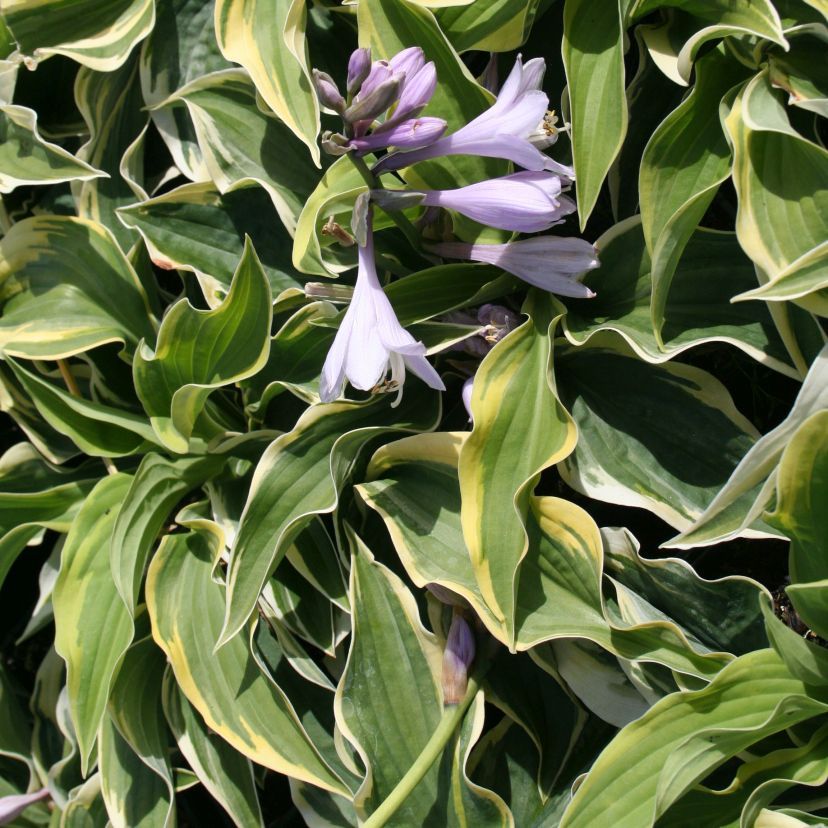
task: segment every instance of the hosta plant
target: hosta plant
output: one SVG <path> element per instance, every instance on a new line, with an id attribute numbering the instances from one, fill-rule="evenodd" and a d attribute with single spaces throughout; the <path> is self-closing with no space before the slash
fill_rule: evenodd
<path id="1" fill-rule="evenodd" d="M 825 825 L 828 820 L 828 281 L 828 7 L 823 0 L 616 0 L 5 0 L 0 6 L 0 393 L 5 439 L 0 466 L 0 823 L 21 826 L 488 826 L 602 828 Z"/>

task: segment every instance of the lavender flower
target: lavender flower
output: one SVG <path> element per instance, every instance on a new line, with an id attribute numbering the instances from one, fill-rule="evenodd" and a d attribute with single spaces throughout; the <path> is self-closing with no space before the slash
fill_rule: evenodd
<path id="1" fill-rule="evenodd" d="M 461 391 L 461 397 L 463 404 L 467 411 L 470 423 L 473 420 L 473 414 L 471 406 L 471 402 L 473 390 L 474 377 L 468 377 L 463 384 Z"/>
<path id="2" fill-rule="evenodd" d="M 399 390 L 394 405 L 398 404 L 407 368 L 432 388 L 445 391 L 444 383 L 425 357 L 425 346 L 413 338 L 399 323 L 388 299 L 380 286 L 374 261 L 373 239 L 371 227 L 372 216 L 369 208 L 367 220 L 368 226 L 366 244 L 358 250 L 359 269 L 354 294 L 324 364 L 320 384 L 320 400 L 330 402 L 340 395 L 346 378 L 358 389 L 371 390 L 378 386 L 391 366 L 391 386 Z"/>
<path id="3" fill-rule="evenodd" d="M 474 634 L 462 615 L 454 611 L 443 656 L 442 673 L 442 685 L 445 704 L 457 704 L 462 700 L 467 688 L 468 670 L 475 658 L 475 645 Z"/>
<path id="4" fill-rule="evenodd" d="M 468 244 L 457 242 L 440 243 L 429 246 L 431 250 L 443 257 L 466 259 L 495 265 L 537 287 L 559 295 L 581 298 L 593 298 L 595 293 L 577 280 L 578 276 L 599 266 L 596 248 L 584 239 L 543 236 L 501 244 Z"/>
<path id="5" fill-rule="evenodd" d="M 561 194 L 561 181 L 555 174 L 526 171 L 450 190 L 411 191 L 372 190 L 372 199 L 386 210 L 403 209 L 417 204 L 452 209 L 476 221 L 492 227 L 520 232 L 534 233 L 550 228 L 576 209 L 574 202 Z"/>
<path id="6" fill-rule="evenodd" d="M 495 102 L 489 109 L 455 132 L 426 147 L 410 152 L 398 152 L 389 154 L 374 167 L 374 173 L 397 169 L 426 159 L 450 155 L 463 154 L 503 158 L 532 171 L 551 170 L 569 180 L 574 178 L 573 170 L 546 157 L 535 144 L 539 133 L 549 139 L 558 132 L 548 129 L 550 121 L 548 111 L 549 99 L 540 89 L 546 64 L 542 58 L 532 59 L 524 66 L 519 55 Z"/>

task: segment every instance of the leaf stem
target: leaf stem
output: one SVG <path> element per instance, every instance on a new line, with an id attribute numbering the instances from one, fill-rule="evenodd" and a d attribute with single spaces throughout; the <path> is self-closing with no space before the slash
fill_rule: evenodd
<path id="1" fill-rule="evenodd" d="M 479 680 L 474 671 L 469 677 L 465 695 L 459 703 L 445 708 L 440 722 L 418 757 L 397 785 L 375 811 L 362 824 L 362 828 L 381 828 L 389 820 L 424 777 L 440 755 L 461 722 L 479 689 Z"/>
<path id="2" fill-rule="evenodd" d="M 386 211 L 387 213 L 397 226 L 404 234 L 411 245 L 416 249 L 420 249 L 420 239 L 418 231 L 410 220 L 400 211 Z M 371 172 L 364 160 L 353 153 L 348 153 L 348 156 L 370 189 L 385 189 L 380 179 Z"/>
<path id="3" fill-rule="evenodd" d="M 57 359 L 57 365 L 63 380 L 70 394 L 75 397 L 82 397 L 80 389 L 68 363 L 65 359 Z M 109 457 L 100 457 L 109 475 L 114 475 L 118 473 L 117 468 Z"/>

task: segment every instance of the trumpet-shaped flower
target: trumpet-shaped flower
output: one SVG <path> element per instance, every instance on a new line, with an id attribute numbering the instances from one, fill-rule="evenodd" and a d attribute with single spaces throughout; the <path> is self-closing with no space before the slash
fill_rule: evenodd
<path id="1" fill-rule="evenodd" d="M 415 204 L 452 209 L 482 224 L 501 229 L 531 233 L 547 230 L 576 209 L 572 200 L 561 194 L 561 181 L 555 174 L 525 171 L 451 190 L 409 191 L 372 190 L 372 198 L 385 209 L 404 209 Z"/>
<path id="2" fill-rule="evenodd" d="M 544 128 L 551 122 L 547 114 L 549 102 L 547 95 L 539 89 L 546 69 L 543 58 L 532 59 L 524 65 L 519 55 L 516 63 L 492 106 L 460 129 L 428 146 L 411 152 L 397 152 L 389 154 L 374 166 L 375 173 L 393 170 L 430 158 L 461 154 L 503 158 L 529 170 L 551 170 L 568 179 L 575 177 L 571 169 L 550 159 L 536 146 L 539 130 L 550 137 L 549 130 Z"/>
<path id="3" fill-rule="evenodd" d="M 532 285 L 559 295 L 580 298 L 591 298 L 596 294 L 577 280 L 578 276 L 599 266 L 596 248 L 584 239 L 544 236 L 501 244 L 469 244 L 457 242 L 440 243 L 429 246 L 432 251 L 443 257 L 465 259 L 491 264 L 517 276 Z"/>
<path id="4" fill-rule="evenodd" d="M 330 402 L 340 395 L 346 378 L 358 389 L 370 391 L 382 383 L 390 367 L 392 387 L 398 388 L 397 405 L 407 369 L 424 381 L 429 386 L 438 390 L 446 390 L 438 374 L 425 357 L 426 348 L 400 325 L 392 307 L 379 282 L 375 266 L 370 211 L 366 244 L 358 250 L 359 269 L 354 293 L 324 364 L 320 384 L 320 400 Z"/>

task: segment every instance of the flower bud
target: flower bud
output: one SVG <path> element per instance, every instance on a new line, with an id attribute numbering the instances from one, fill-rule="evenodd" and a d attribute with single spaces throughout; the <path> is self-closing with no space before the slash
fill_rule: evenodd
<path id="1" fill-rule="evenodd" d="M 465 619 L 459 613 L 454 612 L 443 656 L 442 671 L 442 686 L 445 705 L 460 703 L 466 693 L 468 677 L 468 669 L 473 662 L 475 655 L 475 645 L 474 634 Z"/>
<path id="2" fill-rule="evenodd" d="M 371 52 L 370 48 L 358 48 L 351 54 L 348 65 L 347 84 L 347 91 L 350 96 L 358 92 L 363 82 L 368 76 L 371 70 Z"/>
<path id="3" fill-rule="evenodd" d="M 352 124 L 362 121 L 371 121 L 388 109 L 398 99 L 402 76 L 394 75 L 376 86 L 365 96 L 360 95 L 348 109 L 344 111 L 343 118 L 347 123 Z"/>
<path id="4" fill-rule="evenodd" d="M 425 193 L 399 190 L 398 191 L 382 189 L 371 190 L 371 195 L 372 201 L 386 211 L 393 210 L 402 210 L 421 205 L 425 197 Z"/>
<path id="5" fill-rule="evenodd" d="M 322 105 L 341 114 L 344 110 L 345 106 L 345 101 L 343 97 L 340 93 L 333 79 L 326 73 L 313 68 L 313 79 L 317 96 Z"/>
<path id="6" fill-rule="evenodd" d="M 425 61 L 423 49 L 417 46 L 404 49 L 388 61 L 390 67 L 396 73 L 404 73 L 409 79 L 424 66 Z"/>

